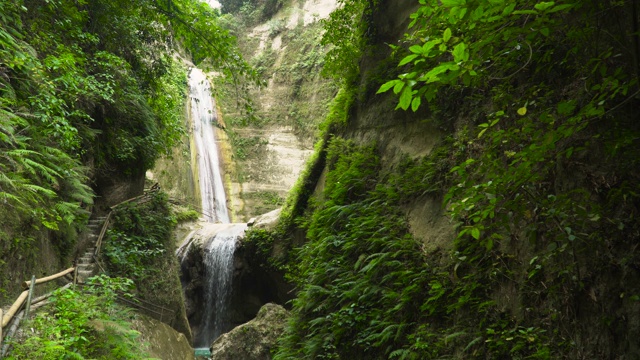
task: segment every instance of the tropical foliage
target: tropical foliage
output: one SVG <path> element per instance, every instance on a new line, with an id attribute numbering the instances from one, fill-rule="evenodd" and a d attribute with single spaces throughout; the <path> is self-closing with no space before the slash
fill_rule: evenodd
<path id="1" fill-rule="evenodd" d="M 131 280 L 132 293 L 147 301 L 173 311 L 173 313 L 164 313 L 163 321 L 169 321 L 175 330 L 190 335 L 189 327 L 184 316 L 184 302 L 179 277 L 179 265 L 174 253 L 175 249 L 174 238 L 172 234 L 178 220 L 168 201 L 168 196 L 160 191 L 150 191 L 143 197 L 118 206 L 113 210 L 111 225 L 105 237 L 104 247 L 101 253 L 106 273 L 114 277 L 125 277 Z M 157 316 L 157 313 L 147 313 L 152 316 Z"/>
<path id="2" fill-rule="evenodd" d="M 127 294 L 132 282 L 128 279 L 100 276 L 89 279 L 89 285 L 86 289 L 78 290 L 65 289 L 56 291 L 51 298 L 51 304 L 47 306 L 45 311 L 39 311 L 35 318 L 29 322 L 31 334 L 24 342 L 13 344 L 14 349 L 6 359 L 115 359 L 139 359 L 147 357 L 142 344 L 138 341 L 139 333 L 131 328 L 132 315 L 129 310 L 118 305 L 115 301 L 118 294 Z"/>
<path id="3" fill-rule="evenodd" d="M 389 50 L 396 61 L 391 68 L 385 58 L 377 68 L 378 94 L 392 92 L 398 96 L 397 109 L 409 110 L 451 132 L 430 155 L 385 167 L 380 164 L 380 149 L 374 144 L 359 146 L 340 138 L 339 129 L 324 147 L 327 170 L 323 191 L 310 205 L 283 220 L 305 228 L 308 242 L 297 251 L 291 264 L 299 292 L 293 303 L 293 316 L 275 359 L 439 359 L 444 358 L 541 359 L 625 356 L 636 351 L 623 340 L 628 331 L 619 323 L 639 309 L 640 283 L 630 277 L 640 263 L 637 247 L 640 180 L 635 170 L 640 164 L 638 113 L 638 15 L 636 2 L 468 0 L 419 0 L 404 39 Z M 430 253 L 414 239 L 403 209 L 410 201 L 427 198 L 442 202 L 456 229 L 449 248 Z M 372 4 L 370 18 L 360 1 L 343 1 L 342 15 L 330 18 L 325 38 L 336 45 L 334 59 L 367 57 L 370 50 L 378 51 L 373 23 L 357 25 L 367 31 L 356 49 L 340 46 L 340 27 L 355 28 L 351 19 L 384 19 L 389 3 Z M 374 95 L 352 82 L 350 88 L 360 109 L 390 95 Z M 594 345 L 586 343 L 604 333 L 615 335 Z M 359 79 L 357 67 L 351 67 L 349 78 Z M 300 183 L 315 183 L 313 178 Z"/>
<path id="4" fill-rule="evenodd" d="M 184 131 L 183 118 L 186 90 L 186 69 L 176 52 L 181 51 L 207 67 L 216 69 L 236 81 L 255 81 L 255 73 L 236 51 L 235 39 L 218 26 L 219 13 L 197 0 L 132 1 L 0 0 L 0 202 L 1 267 L 18 253 L 33 255 L 32 245 L 44 230 L 55 231 L 54 244 L 62 256 L 66 256 L 75 243 L 77 231 L 86 220 L 94 195 L 90 185 L 102 184 L 101 179 L 144 173 L 160 155 L 166 154 L 180 141 Z"/>

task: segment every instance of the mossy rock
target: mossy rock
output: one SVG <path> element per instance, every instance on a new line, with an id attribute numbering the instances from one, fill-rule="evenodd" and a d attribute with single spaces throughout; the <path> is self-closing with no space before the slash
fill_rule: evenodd
<path id="1" fill-rule="evenodd" d="M 275 345 L 278 338 L 283 332 L 289 316 L 289 313 L 280 305 L 270 303 L 264 305 L 258 313 L 255 319 L 247 323 L 234 328 L 231 332 L 225 334 L 220 337 L 212 344 L 211 351 L 211 360 L 234 360 L 238 359 L 251 360 L 260 360 L 271 359 L 271 350 Z"/>

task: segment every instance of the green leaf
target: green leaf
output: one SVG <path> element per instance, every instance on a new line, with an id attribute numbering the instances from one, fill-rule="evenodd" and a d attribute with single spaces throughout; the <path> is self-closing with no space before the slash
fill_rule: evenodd
<path id="1" fill-rule="evenodd" d="M 414 45 L 409 48 L 410 51 L 416 54 L 423 54 L 424 52 L 423 47 L 419 45 Z"/>
<path id="2" fill-rule="evenodd" d="M 417 55 L 419 54 L 411 54 L 402 59 L 398 66 L 402 66 L 407 64 L 408 63 L 412 61 L 419 56 Z"/>
<path id="3" fill-rule="evenodd" d="M 462 6 L 466 4 L 466 0 L 441 0 L 441 2 L 442 6 L 447 7 L 451 7 Z"/>
<path id="4" fill-rule="evenodd" d="M 539 30 L 541 34 L 542 34 L 546 37 L 548 37 L 550 33 L 550 32 L 549 28 L 545 28 L 547 27 L 543 28 L 542 28 Z"/>
<path id="5" fill-rule="evenodd" d="M 493 247 L 494 244 L 493 239 L 489 238 L 486 241 L 485 246 L 487 251 L 491 251 Z"/>
<path id="6" fill-rule="evenodd" d="M 432 69 L 419 79 L 422 81 L 426 81 L 426 83 L 430 83 L 435 82 L 440 80 L 438 75 L 450 70 L 457 70 L 460 68 L 456 64 L 450 63 L 444 63 Z"/>
<path id="7" fill-rule="evenodd" d="M 419 96 L 415 96 L 417 97 L 413 98 L 411 105 L 412 111 L 415 112 L 417 111 L 421 103 L 421 97 Z"/>
<path id="8" fill-rule="evenodd" d="M 474 239 L 479 240 L 480 236 L 480 231 L 479 229 L 474 227 L 474 228 L 471 229 L 471 234 Z"/>
<path id="9" fill-rule="evenodd" d="M 557 111 L 559 115 L 561 115 L 565 116 L 569 115 L 573 112 L 576 107 L 576 102 L 572 100 L 571 101 L 567 101 L 561 102 L 557 105 Z"/>
<path id="10" fill-rule="evenodd" d="M 505 16 L 510 14 L 514 11 L 516 4 L 515 2 L 506 7 L 503 11 L 502 15 L 506 15 Z"/>
<path id="11" fill-rule="evenodd" d="M 534 8 L 540 11 L 544 11 L 549 8 L 556 4 L 555 3 L 554 1 L 549 1 L 551 2 L 541 2 L 535 5 Z"/>
<path id="12" fill-rule="evenodd" d="M 402 110 L 407 110 L 411 104 L 412 100 L 413 90 L 408 86 L 403 89 L 403 90 L 399 100 L 398 107 L 404 109 Z"/>
<path id="13" fill-rule="evenodd" d="M 386 92 L 393 87 L 394 87 L 399 80 L 392 80 L 387 82 L 380 87 L 376 93 L 377 94 L 383 93 Z"/>
<path id="14" fill-rule="evenodd" d="M 484 14 L 484 10 L 482 6 L 478 6 L 471 14 L 471 20 L 476 21 L 480 19 Z"/>
<path id="15" fill-rule="evenodd" d="M 551 10 L 547 11 L 547 13 L 553 13 L 568 9 L 574 7 L 574 4 L 562 4 L 552 8 Z"/>
<path id="16" fill-rule="evenodd" d="M 466 14 L 468 10 L 466 7 L 464 9 L 463 7 L 458 15 L 458 17 L 461 21 L 463 19 Z"/>
<path id="17" fill-rule="evenodd" d="M 448 42 L 451 38 L 452 36 L 452 32 L 450 28 L 448 28 L 444 31 L 443 36 L 443 40 L 444 42 Z"/>
<path id="18" fill-rule="evenodd" d="M 533 10 L 516 10 L 511 13 L 514 15 L 538 15 L 539 13 L 537 11 Z"/>
<path id="19" fill-rule="evenodd" d="M 452 54 L 454 57 L 454 61 L 456 62 L 467 61 L 469 57 L 466 45 L 463 41 L 455 46 L 452 52 Z"/>
<path id="20" fill-rule="evenodd" d="M 422 47 L 422 53 L 424 56 L 428 56 L 429 51 L 436 45 L 441 43 L 443 41 L 440 39 L 435 39 L 425 43 Z"/>
<path id="21" fill-rule="evenodd" d="M 396 80 L 397 82 L 394 87 L 393 90 L 395 94 L 398 94 L 403 88 L 405 84 L 405 83 L 399 80 Z"/>

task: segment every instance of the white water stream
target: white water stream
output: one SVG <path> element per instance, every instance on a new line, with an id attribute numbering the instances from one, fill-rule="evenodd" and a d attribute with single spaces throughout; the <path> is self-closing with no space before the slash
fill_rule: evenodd
<path id="1" fill-rule="evenodd" d="M 193 126 L 193 135 L 198 154 L 198 168 L 202 209 L 204 220 L 208 222 L 229 223 L 230 219 L 226 205 L 226 197 L 221 174 L 219 157 L 214 128 L 217 121 L 217 114 L 214 100 L 211 93 L 211 86 L 204 73 L 199 68 L 192 68 L 189 75 L 189 83 L 191 99 L 191 115 Z"/>
<path id="2" fill-rule="evenodd" d="M 192 68 L 189 77 L 189 83 L 191 99 L 191 117 L 193 125 L 193 136 L 198 154 L 198 168 L 203 218 L 206 222 L 228 224 L 230 220 L 226 204 L 226 198 L 222 178 L 214 128 L 217 118 L 215 103 L 211 93 L 211 86 L 205 75 L 200 69 Z M 205 265 L 204 306 L 199 332 L 194 342 L 195 347 L 208 348 L 215 339 L 229 329 L 228 313 L 234 268 L 233 258 L 238 237 L 243 235 L 247 224 L 231 224 L 208 238 L 203 244 L 205 248 L 203 260 Z M 182 251 L 186 254 L 192 242 Z M 196 232 L 192 232 L 189 237 L 194 237 Z"/>
<path id="3" fill-rule="evenodd" d="M 202 328 L 197 340 L 199 340 L 195 345 L 209 347 L 213 341 L 225 332 L 229 330 L 228 307 L 234 269 L 233 257 L 235 249 L 235 245 L 238 238 L 243 235 L 246 228 L 246 224 L 235 224 L 230 227 L 217 233 L 210 239 L 205 251 L 205 277 L 208 281 L 204 284 L 205 290 L 206 307 L 204 310 L 202 321 Z"/>

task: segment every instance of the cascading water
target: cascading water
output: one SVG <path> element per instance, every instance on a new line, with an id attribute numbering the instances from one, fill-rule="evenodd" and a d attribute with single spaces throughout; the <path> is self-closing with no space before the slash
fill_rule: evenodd
<path id="1" fill-rule="evenodd" d="M 198 341 L 200 346 L 210 346 L 211 342 L 229 329 L 229 323 L 228 318 L 226 318 L 231 288 L 231 283 L 234 269 L 233 256 L 235 249 L 236 240 L 243 234 L 246 228 L 246 224 L 236 224 L 224 230 L 219 232 L 210 239 L 205 251 L 205 279 L 209 279 L 205 285 L 206 308 L 203 317 L 202 329 Z"/>
<path id="2" fill-rule="evenodd" d="M 189 75 L 189 84 L 191 95 L 191 114 L 193 126 L 193 135 L 198 153 L 198 167 L 203 218 L 206 222 L 228 224 L 230 220 L 226 205 L 226 198 L 220 168 L 218 152 L 214 130 L 214 125 L 217 120 L 217 115 L 214 100 L 211 93 L 211 86 L 205 75 L 200 69 L 192 68 Z M 215 339 L 228 329 L 227 311 L 229 303 L 234 268 L 233 259 L 237 238 L 243 234 L 246 228 L 246 224 L 236 224 L 218 232 L 206 241 L 204 258 L 205 268 L 204 302 L 205 306 L 199 333 L 194 342 L 194 346 L 208 348 Z"/>
<path id="3" fill-rule="evenodd" d="M 198 153 L 198 167 L 203 216 L 205 221 L 210 222 L 229 223 L 230 220 L 226 205 L 226 198 L 220 168 L 217 144 L 213 126 L 217 120 L 217 114 L 214 100 L 211 93 L 211 86 L 204 73 L 199 68 L 192 68 L 189 75 L 189 84 L 191 96 L 191 115 L 194 128 L 193 135 Z"/>

